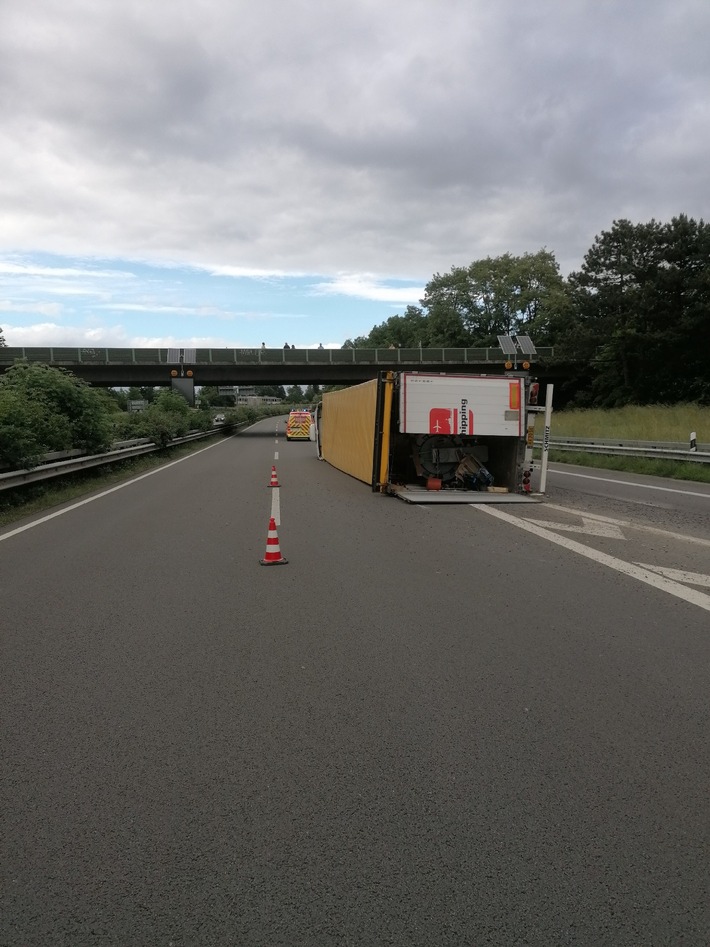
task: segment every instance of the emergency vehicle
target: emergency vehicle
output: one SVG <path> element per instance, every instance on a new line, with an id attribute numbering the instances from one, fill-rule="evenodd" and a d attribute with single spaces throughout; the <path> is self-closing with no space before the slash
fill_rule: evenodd
<path id="1" fill-rule="evenodd" d="M 289 413 L 286 426 L 286 437 L 287 441 L 296 440 L 310 440 L 310 436 L 312 417 L 310 412 L 301 410 L 294 410 Z"/>

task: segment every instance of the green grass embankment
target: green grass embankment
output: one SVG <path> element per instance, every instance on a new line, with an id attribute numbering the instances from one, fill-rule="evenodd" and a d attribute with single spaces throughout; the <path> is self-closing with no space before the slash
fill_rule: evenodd
<path id="1" fill-rule="evenodd" d="M 609 410 L 574 410 L 553 412 L 551 424 L 551 437 L 570 437 L 612 439 L 622 441 L 648 441 L 690 443 L 690 433 L 695 431 L 698 444 L 710 444 L 710 407 L 693 404 L 680 404 L 671 406 L 631 406 Z M 710 482 L 710 464 L 670 460 L 608 456 L 550 449 L 550 459 L 554 462 L 638 473 L 660 477 L 699 482 Z M 538 420 L 537 432 L 542 429 Z"/>

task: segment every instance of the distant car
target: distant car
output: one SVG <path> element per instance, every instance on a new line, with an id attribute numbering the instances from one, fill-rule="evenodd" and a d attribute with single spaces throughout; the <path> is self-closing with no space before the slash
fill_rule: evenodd
<path id="1" fill-rule="evenodd" d="M 215 416 L 214 421 L 215 424 L 220 424 L 225 423 L 225 418 L 224 414 L 219 414 Z"/>

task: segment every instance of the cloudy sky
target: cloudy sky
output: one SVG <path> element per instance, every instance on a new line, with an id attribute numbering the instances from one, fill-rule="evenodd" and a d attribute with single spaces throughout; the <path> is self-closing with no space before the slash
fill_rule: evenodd
<path id="1" fill-rule="evenodd" d="M 552 250 L 564 273 L 579 267 L 595 236 L 619 218 L 669 220 L 680 212 L 706 220 L 710 215 L 710 2 L 703 0 L 142 0 L 4 0 L 0 5 L 0 320 L 8 345 L 225 346 L 338 345 L 418 301 L 431 274 L 490 255 Z"/>

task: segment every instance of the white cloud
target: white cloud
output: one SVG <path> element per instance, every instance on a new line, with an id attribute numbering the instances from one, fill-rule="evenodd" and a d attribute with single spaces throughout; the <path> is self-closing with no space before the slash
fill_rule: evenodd
<path id="1" fill-rule="evenodd" d="M 179 292 L 115 289 L 141 283 L 140 275 L 102 264 L 102 260 L 146 261 L 169 270 L 192 267 L 220 276 L 264 281 L 286 294 L 288 277 L 310 277 L 317 293 L 393 305 L 416 303 L 429 276 L 489 255 L 552 250 L 565 272 L 579 265 L 595 236 L 619 217 L 666 220 L 678 213 L 710 218 L 710 190 L 707 186 L 710 4 L 697 0 L 647 0 L 637 3 L 488 0 L 361 0 L 354 4 L 324 4 L 318 0 L 238 2 L 231 0 L 155 0 L 150 4 L 5 0 L 0 6 L 0 84 L 3 90 L 0 197 L 3 214 L 0 246 L 14 257 L 0 268 L 0 281 L 32 281 L 48 295 L 93 295 L 111 305 L 120 297 L 139 307 L 152 301 L 181 310 Z M 94 260 L 94 265 L 58 268 L 22 262 L 33 253 Z M 56 321 L 79 321 L 72 310 Z M 417 285 L 402 288 L 395 276 Z M 358 333 L 346 325 L 342 337 Z"/>
<path id="2" fill-rule="evenodd" d="M 24 312 L 51 317 L 61 316 L 62 308 L 60 304 L 51 302 L 40 303 L 30 302 L 23 302 L 11 300 L 0 300 L 0 312 L 19 313 Z"/>
<path id="3" fill-rule="evenodd" d="M 91 346 L 112 347 L 131 347 L 133 343 L 122 326 L 102 327 L 95 327 L 64 325 L 53 322 L 44 322 L 24 326 L 4 325 L 3 332 L 7 345 L 11 347 L 79 347 Z"/>
<path id="4" fill-rule="evenodd" d="M 96 278 L 100 279 L 133 278 L 133 274 L 123 270 L 100 270 L 88 268 L 78 268 L 43 266 L 31 263 L 18 263 L 0 259 L 0 275 L 27 277 L 35 277 L 57 279 L 77 279 Z"/>
<path id="5" fill-rule="evenodd" d="M 200 268 L 207 270 L 211 275 L 238 278 L 261 279 L 273 279 L 294 278 L 307 275 L 309 274 L 294 272 L 287 272 L 283 270 L 273 270 L 258 268 L 231 266 L 206 265 Z"/>
<path id="6" fill-rule="evenodd" d="M 417 304 L 424 294 L 425 287 L 421 285 L 413 286 L 388 286 L 377 280 L 372 274 L 343 274 L 331 280 L 314 284 L 312 288 L 313 293 L 323 295 L 339 295 L 397 304 Z"/>

